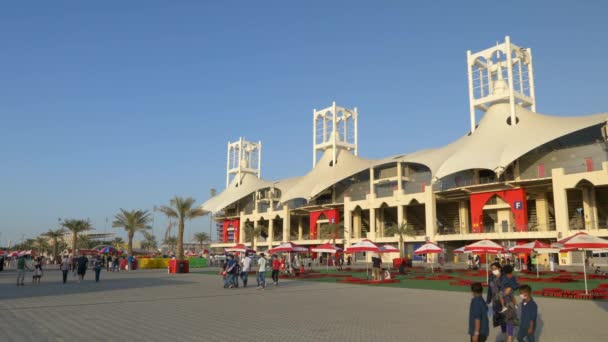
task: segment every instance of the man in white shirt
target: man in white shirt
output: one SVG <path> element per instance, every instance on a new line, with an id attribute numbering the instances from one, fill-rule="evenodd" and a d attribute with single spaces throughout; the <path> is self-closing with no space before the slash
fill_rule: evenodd
<path id="1" fill-rule="evenodd" d="M 246 253 L 244 258 L 241 261 L 241 272 L 240 276 L 244 287 L 247 287 L 248 277 L 248 273 L 250 272 L 251 268 L 251 257 Z"/>
<path id="2" fill-rule="evenodd" d="M 257 282 L 258 286 L 257 289 L 265 289 L 266 285 L 265 280 L 266 269 L 266 265 L 267 261 L 266 261 L 264 253 L 260 253 L 260 256 L 258 260 L 258 264 L 259 268 L 258 267 Z"/>

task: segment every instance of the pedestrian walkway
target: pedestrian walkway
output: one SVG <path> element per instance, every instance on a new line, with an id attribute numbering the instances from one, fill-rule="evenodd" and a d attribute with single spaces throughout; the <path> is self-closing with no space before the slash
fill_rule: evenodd
<path id="1" fill-rule="evenodd" d="M 221 276 L 195 273 L 172 276 L 161 270 L 110 273 L 102 272 L 100 283 L 95 283 L 91 273 L 80 285 L 71 276 L 68 284 L 62 286 L 60 272 L 47 270 L 39 286 L 31 285 L 31 272 L 26 276 L 26 286 L 16 287 L 14 272 L 0 272 L 0 336 L 2 341 L 107 341 L 111 340 L 182 341 L 251 341 L 288 341 L 467 341 L 467 324 L 470 295 L 465 293 L 364 286 L 300 281 L 282 281 L 280 287 L 257 292 L 254 287 L 223 290 Z M 594 302 L 541 298 L 536 298 L 540 308 L 541 341 L 599 341 L 605 338 L 606 332 L 602 322 L 608 317 L 608 302 Z M 490 341 L 494 341 L 496 332 L 493 328 Z"/>

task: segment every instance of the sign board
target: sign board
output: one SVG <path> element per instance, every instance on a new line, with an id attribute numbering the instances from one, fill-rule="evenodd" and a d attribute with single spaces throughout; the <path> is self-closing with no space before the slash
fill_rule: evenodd
<path id="1" fill-rule="evenodd" d="M 514 204 L 514 209 L 517 210 L 522 210 L 523 208 L 523 202 L 521 201 L 515 201 Z"/>

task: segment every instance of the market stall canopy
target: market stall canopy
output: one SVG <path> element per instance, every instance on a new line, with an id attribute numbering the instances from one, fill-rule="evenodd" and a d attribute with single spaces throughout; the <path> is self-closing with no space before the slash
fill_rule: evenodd
<path id="1" fill-rule="evenodd" d="M 311 252 L 324 253 L 329 253 L 334 254 L 338 252 L 342 251 L 342 249 L 336 246 L 329 243 L 325 243 L 327 244 L 320 245 L 316 247 L 310 248 Z"/>
<path id="2" fill-rule="evenodd" d="M 360 242 L 353 245 L 345 249 L 345 253 L 351 253 L 370 252 L 374 252 L 379 253 L 381 248 L 371 241 L 367 239 L 365 239 Z"/>
<path id="3" fill-rule="evenodd" d="M 279 246 L 272 248 L 267 251 L 268 254 L 281 253 L 305 253 L 309 251 L 307 247 L 300 246 L 291 242 L 284 242 L 279 245 Z"/>

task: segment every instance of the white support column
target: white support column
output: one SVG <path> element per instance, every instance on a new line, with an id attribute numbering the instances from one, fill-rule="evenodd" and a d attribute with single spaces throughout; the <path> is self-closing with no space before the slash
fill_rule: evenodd
<path id="1" fill-rule="evenodd" d="M 271 247 L 273 242 L 274 242 L 274 217 L 270 217 L 269 220 L 268 233 L 268 237 L 267 242 L 268 240 L 269 247 Z"/>
<path id="2" fill-rule="evenodd" d="M 345 229 L 344 234 L 344 246 L 345 248 L 351 245 L 351 238 L 353 234 L 352 215 L 352 211 L 348 209 L 346 205 L 344 207 L 344 225 Z"/>
<path id="3" fill-rule="evenodd" d="M 397 189 L 399 194 L 402 194 L 402 172 L 403 174 L 402 168 L 402 164 L 401 162 L 397 162 L 397 179 L 398 185 Z M 399 223 L 400 225 L 400 222 Z"/>
<path id="4" fill-rule="evenodd" d="M 239 232 L 239 239 L 238 243 L 244 243 L 246 240 L 245 235 L 245 231 L 244 226 L 245 228 L 245 222 L 243 213 L 241 211 L 239 219 L 239 228 L 238 226 Z"/>
<path id="5" fill-rule="evenodd" d="M 537 221 L 541 232 L 542 231 L 549 231 L 549 205 L 546 194 L 543 193 L 538 195 L 535 201 L 536 205 Z"/>
<path id="6" fill-rule="evenodd" d="M 258 162 L 257 160 L 258 166 L 258 178 L 260 178 L 262 177 L 261 172 L 261 158 L 262 142 L 260 141 L 258 141 Z"/>
<path id="7" fill-rule="evenodd" d="M 583 209 L 584 215 L 584 225 L 585 229 L 596 229 L 596 222 L 594 219 L 594 209 L 593 200 L 591 194 L 593 188 L 583 187 L 582 190 Z"/>
<path id="8" fill-rule="evenodd" d="M 282 242 L 286 242 L 290 241 L 291 237 L 290 235 L 291 227 L 291 220 L 289 208 L 286 204 L 283 208 L 283 237 Z"/>
<path id="9" fill-rule="evenodd" d="M 469 222 L 469 209 L 467 203 L 469 203 L 465 200 L 461 200 L 460 202 L 459 200 L 459 212 L 460 230 L 460 234 L 467 234 L 469 230 L 468 228 Z"/>
<path id="10" fill-rule="evenodd" d="M 336 165 L 336 153 L 337 155 L 336 143 L 338 132 L 336 125 L 338 123 L 336 122 L 337 112 L 335 100 L 332 104 L 332 132 L 330 135 L 330 139 L 332 139 L 332 158 L 333 162 L 332 165 Z"/>
<path id="11" fill-rule="evenodd" d="M 313 109 L 313 169 L 316 165 L 317 157 L 317 151 L 316 147 L 317 143 L 316 140 L 317 120 L 316 109 Z"/>
<path id="12" fill-rule="evenodd" d="M 527 48 L 528 56 L 529 60 L 528 67 L 528 80 L 530 89 L 529 90 L 530 97 L 533 99 L 531 107 L 531 112 L 536 112 L 536 105 L 535 90 L 534 81 L 533 68 L 532 57 L 531 48 Z"/>
<path id="13" fill-rule="evenodd" d="M 397 225 L 399 226 L 404 223 L 404 212 L 405 206 L 401 205 L 398 205 L 397 208 Z"/>
<path id="14" fill-rule="evenodd" d="M 514 87 L 513 74 L 512 54 L 510 38 L 511 37 L 507 36 L 505 38 L 507 53 L 507 62 L 508 66 L 507 71 L 508 76 L 509 94 L 509 98 L 511 114 L 511 126 L 514 127 L 517 125 L 515 109 Z"/>
<path id="15" fill-rule="evenodd" d="M 556 228 L 557 232 L 562 234 L 561 238 L 567 237 L 569 226 L 568 210 L 567 195 L 566 189 L 559 184 L 563 183 L 562 179 L 564 175 L 564 168 L 558 169 L 552 169 L 552 182 L 554 202 Z"/>
<path id="16" fill-rule="evenodd" d="M 353 228 L 354 232 L 353 234 L 355 239 L 360 239 L 362 234 L 361 235 L 362 226 L 361 215 L 361 211 L 359 210 L 354 210 L 353 213 Z"/>
<path id="17" fill-rule="evenodd" d="M 358 156 L 358 110 L 356 106 L 354 109 L 354 113 L 355 113 L 353 122 L 354 128 L 354 142 L 355 146 L 354 155 L 357 156 Z"/>
<path id="18" fill-rule="evenodd" d="M 437 231 L 436 218 L 436 198 L 432 188 L 432 184 L 425 188 L 425 192 L 424 196 L 425 200 L 425 209 L 426 231 L 426 236 L 433 240 Z"/>
<path id="19" fill-rule="evenodd" d="M 370 181 L 369 198 L 373 198 L 375 197 L 374 184 L 374 169 L 372 166 L 370 169 L 370 177 L 369 175 Z"/>
<path id="20" fill-rule="evenodd" d="M 231 146 L 230 142 L 228 142 L 227 155 L 227 164 L 226 171 L 227 169 L 226 178 L 226 188 L 228 187 L 229 183 L 230 174 L 228 171 L 230 168 L 230 156 Z"/>
<path id="21" fill-rule="evenodd" d="M 368 234 L 367 238 L 373 241 L 376 239 L 376 215 L 375 208 L 370 208 L 369 222 L 370 230 L 369 234 Z"/>
<path id="22" fill-rule="evenodd" d="M 476 121 L 475 113 L 474 98 L 473 72 L 473 62 L 471 59 L 471 52 L 469 49 L 467 52 L 467 57 L 468 79 L 469 95 L 470 113 L 470 117 L 471 133 L 475 133 Z"/>
<path id="23" fill-rule="evenodd" d="M 298 240 L 300 240 L 300 242 L 303 238 L 303 218 L 302 216 L 298 216 Z"/>

